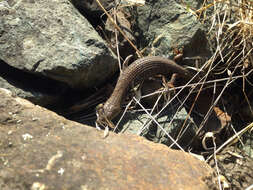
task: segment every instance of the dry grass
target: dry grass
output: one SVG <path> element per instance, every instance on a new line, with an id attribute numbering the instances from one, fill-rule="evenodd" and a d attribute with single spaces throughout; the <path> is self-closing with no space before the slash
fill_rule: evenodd
<path id="1" fill-rule="evenodd" d="M 209 61 L 208 65 L 209 69 L 214 71 L 218 74 L 223 73 L 227 73 L 230 78 L 231 79 L 227 79 L 227 82 L 223 89 L 225 89 L 233 80 L 236 74 L 238 75 L 235 77 L 242 77 L 243 83 L 243 88 L 242 86 L 243 93 L 248 104 L 252 115 L 253 113 L 250 102 L 248 96 L 245 91 L 245 83 L 252 84 L 248 79 L 252 71 L 253 57 L 253 0 L 225 0 L 207 1 L 205 0 L 201 9 L 194 12 L 202 22 L 211 21 L 212 24 L 209 33 L 215 34 L 216 46 L 216 50 L 212 57 Z M 212 9 L 210 16 L 207 16 L 209 9 Z M 220 61 L 215 64 L 213 63 L 218 60 Z"/>
<path id="2" fill-rule="evenodd" d="M 213 34 L 216 42 L 216 50 L 212 57 L 209 61 L 208 68 L 217 74 L 226 73 L 230 77 L 227 81 L 213 105 L 209 110 L 211 111 L 215 105 L 222 96 L 222 94 L 232 81 L 235 76 L 242 77 L 243 83 L 242 91 L 250 109 L 252 116 L 253 114 L 248 95 L 245 90 L 245 83 L 251 84 L 248 79 L 252 71 L 253 57 L 253 0 L 227 0 L 207 1 L 205 0 L 201 9 L 194 11 L 191 10 L 202 22 L 211 21 L 211 25 L 209 34 Z M 252 130 L 252 123 L 248 127 L 245 122 L 245 128 L 238 132 L 235 131 L 234 135 L 221 145 L 217 150 L 215 145 L 213 155 L 208 160 L 212 158 L 215 160 L 216 166 L 215 168 L 218 176 L 220 172 L 217 163 L 216 154 L 226 146 L 229 146 L 235 139 L 240 140 L 241 135 L 247 131 Z M 223 189 L 221 182 L 218 177 L 219 187 L 221 189 Z M 208 118 L 208 113 L 205 117 Z"/>

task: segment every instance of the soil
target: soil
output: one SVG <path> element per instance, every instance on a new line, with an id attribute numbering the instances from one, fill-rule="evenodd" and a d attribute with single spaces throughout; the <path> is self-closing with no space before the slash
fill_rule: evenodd
<path id="1" fill-rule="evenodd" d="M 209 164 L 217 173 L 217 168 L 218 168 L 220 176 L 224 176 L 226 178 L 220 177 L 222 185 L 227 184 L 228 186 L 227 190 L 228 189 L 237 190 L 245 189 L 251 185 L 253 184 L 253 159 L 251 158 L 244 152 L 239 148 L 237 148 L 237 145 L 226 147 L 223 151 L 216 155 L 217 163 L 217 167 L 216 164 L 215 159 L 212 159 L 209 163 Z"/>

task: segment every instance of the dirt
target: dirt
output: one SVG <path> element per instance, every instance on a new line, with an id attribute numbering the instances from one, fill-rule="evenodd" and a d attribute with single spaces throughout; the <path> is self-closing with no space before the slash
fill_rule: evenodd
<path id="1" fill-rule="evenodd" d="M 228 189 L 234 190 L 238 190 L 245 189 L 251 185 L 253 184 L 253 159 L 252 159 L 244 152 L 239 148 L 237 148 L 237 145 L 233 145 L 226 148 L 221 152 L 216 155 L 216 161 L 217 159 L 216 163 L 214 158 L 209 163 L 209 165 L 217 172 L 218 170 L 220 175 L 225 177 L 226 178 L 221 177 L 221 183 L 226 184 L 228 185 Z M 217 167 L 216 165 L 217 162 Z"/>

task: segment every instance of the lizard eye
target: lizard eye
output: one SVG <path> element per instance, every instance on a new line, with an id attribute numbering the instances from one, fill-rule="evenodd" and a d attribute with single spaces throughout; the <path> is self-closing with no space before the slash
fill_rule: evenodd
<path id="1" fill-rule="evenodd" d="M 96 113 L 97 119 L 95 125 L 96 123 L 96 127 L 98 127 L 100 125 L 104 127 L 109 126 L 110 128 L 114 128 L 115 127 L 113 123 L 109 120 L 108 120 L 107 116 L 104 111 L 104 104 L 99 104 L 96 108 Z"/>
<path id="2" fill-rule="evenodd" d="M 99 115 L 100 116 L 104 115 L 104 108 L 103 110 L 104 104 L 100 104 L 96 106 L 97 117 Z"/>
<path id="3" fill-rule="evenodd" d="M 96 115 L 97 117 L 96 124 L 104 125 L 105 121 L 104 114 L 105 116 L 104 111 L 103 107 L 105 105 L 103 104 L 98 104 L 100 105 L 96 106 Z"/>

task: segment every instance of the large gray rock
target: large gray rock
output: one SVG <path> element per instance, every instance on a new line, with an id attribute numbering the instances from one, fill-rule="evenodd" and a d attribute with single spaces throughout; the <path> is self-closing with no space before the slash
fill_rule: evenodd
<path id="1" fill-rule="evenodd" d="M 105 43 L 84 17 L 78 12 L 68 0 L 60 0 L 50 1 L 52 0 L 21 1 L 17 0 L 9 1 L 0 1 L 0 59 L 6 63 L 14 67 L 27 72 L 33 73 L 39 76 L 45 76 L 51 79 L 65 83 L 71 87 L 81 89 L 99 84 L 114 73 L 117 67 L 116 60 L 112 53 L 107 47 Z"/>
<path id="2" fill-rule="evenodd" d="M 193 57 L 197 56 L 202 59 L 204 59 L 202 63 L 210 57 L 211 50 L 205 35 L 205 29 L 201 23 L 197 19 L 193 14 L 188 11 L 186 6 L 183 5 L 181 1 L 179 3 L 175 0 L 168 1 L 160 0 L 155 1 L 151 1 L 144 6 L 138 7 L 134 15 L 136 16 L 136 26 L 138 30 L 138 37 L 141 43 L 142 48 L 149 49 L 148 53 L 155 55 L 160 55 L 168 57 L 172 56 L 174 51 L 182 48 L 184 57 Z M 196 1 L 192 0 L 186 3 L 194 7 L 197 7 L 201 4 Z M 195 60 L 193 58 L 193 61 L 188 59 L 187 64 L 194 64 Z"/>

